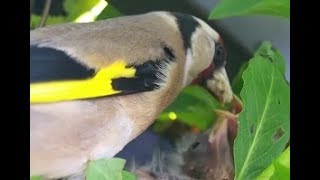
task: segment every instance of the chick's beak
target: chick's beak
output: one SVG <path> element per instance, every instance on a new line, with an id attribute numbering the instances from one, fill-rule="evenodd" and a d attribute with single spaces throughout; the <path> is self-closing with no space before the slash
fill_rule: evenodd
<path id="1" fill-rule="evenodd" d="M 222 104 L 226 103 L 230 103 L 233 99 L 233 92 L 231 88 L 229 80 L 225 67 L 222 67 L 218 69 L 214 69 L 212 78 L 211 78 L 206 81 L 206 85 L 209 90 L 213 92 L 214 96 L 215 94 L 219 100 Z"/>

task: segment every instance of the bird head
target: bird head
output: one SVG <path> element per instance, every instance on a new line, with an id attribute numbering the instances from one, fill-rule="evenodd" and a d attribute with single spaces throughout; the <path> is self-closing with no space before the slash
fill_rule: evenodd
<path id="1" fill-rule="evenodd" d="M 186 62 L 185 66 L 186 70 L 186 84 L 197 84 L 202 86 L 206 88 L 211 92 L 218 98 L 220 102 L 224 103 L 229 102 L 233 99 L 233 94 L 225 67 L 227 58 L 226 53 L 226 49 L 222 38 L 219 33 L 210 27 L 209 25 L 199 18 L 193 17 L 196 21 L 198 23 L 192 35 L 190 48 L 187 49 L 186 56 Z"/>

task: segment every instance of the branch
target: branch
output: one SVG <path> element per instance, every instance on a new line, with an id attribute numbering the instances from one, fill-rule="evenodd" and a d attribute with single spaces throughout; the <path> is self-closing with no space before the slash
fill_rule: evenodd
<path id="1" fill-rule="evenodd" d="M 44 8 L 42 15 L 41 21 L 39 27 L 41 27 L 45 26 L 49 13 L 49 12 L 51 5 L 51 0 L 46 0 Z"/>

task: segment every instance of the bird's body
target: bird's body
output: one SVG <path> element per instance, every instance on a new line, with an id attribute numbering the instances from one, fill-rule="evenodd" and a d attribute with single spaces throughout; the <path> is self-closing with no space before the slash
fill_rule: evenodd
<path id="1" fill-rule="evenodd" d="M 31 84 L 30 127 L 30 145 L 31 175 L 42 175 L 49 178 L 63 177 L 82 173 L 88 161 L 103 158 L 112 157 L 117 153 L 129 142 L 150 126 L 163 110 L 172 102 L 182 89 L 196 79 L 201 72 L 211 67 L 217 69 L 218 76 L 213 72 L 206 83 L 209 87 L 224 102 L 231 101 L 232 93 L 224 68 L 224 64 L 218 64 L 213 62 L 220 36 L 206 24 L 202 21 L 192 16 L 166 12 L 154 12 L 141 15 L 121 17 L 92 23 L 78 24 L 66 24 L 42 28 L 31 31 L 30 38 L 30 48 L 45 48 L 63 53 L 70 58 L 66 63 L 76 63 L 82 65 L 85 71 L 94 70 L 96 74 L 116 62 L 124 62 L 123 68 L 130 68 L 134 69 L 133 73 L 127 73 L 109 74 L 105 84 L 112 89 L 111 93 L 101 94 L 80 94 L 72 99 L 68 99 L 66 90 L 71 92 L 86 91 L 87 81 L 80 80 L 83 86 L 78 87 L 57 81 L 52 87 L 59 87 L 53 90 L 43 88 L 50 87 L 46 82 L 54 81 L 50 67 L 39 76 L 37 81 L 31 79 L 32 83 L 44 83 L 37 86 Z M 103 83 L 97 84 L 97 88 L 104 87 Z M 63 76 L 58 80 L 65 80 Z M 34 103 L 31 99 L 37 99 Z M 42 94 L 38 92 L 47 92 Z"/>
<path id="2" fill-rule="evenodd" d="M 159 92 L 160 95 L 154 97 L 157 93 L 146 92 L 136 96 L 122 96 L 99 99 L 91 101 L 77 101 L 63 102 L 46 105 L 34 105 L 30 108 L 31 116 L 31 135 L 31 152 L 30 156 L 31 160 L 31 167 L 41 172 L 54 172 L 55 175 L 62 176 L 78 172 L 84 168 L 87 161 L 104 157 L 112 157 L 118 152 L 129 142 L 149 126 L 161 111 L 163 106 L 162 103 L 167 105 L 170 97 L 164 99 L 163 92 Z M 159 104 L 152 103 L 155 99 Z M 139 122 L 139 124 L 131 123 L 133 122 Z M 143 116 L 144 121 L 140 121 Z M 43 135 L 44 131 L 46 135 Z"/>

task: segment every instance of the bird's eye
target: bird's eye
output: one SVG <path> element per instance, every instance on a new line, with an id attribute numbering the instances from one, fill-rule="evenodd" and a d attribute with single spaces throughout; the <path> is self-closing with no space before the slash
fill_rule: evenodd
<path id="1" fill-rule="evenodd" d="M 213 57 L 213 59 L 215 68 L 219 68 L 224 66 L 225 64 L 226 59 L 226 55 L 225 50 L 223 45 L 219 43 L 216 44 L 214 59 Z"/>

